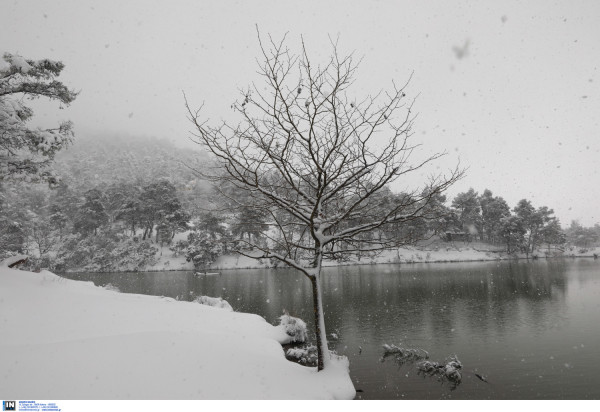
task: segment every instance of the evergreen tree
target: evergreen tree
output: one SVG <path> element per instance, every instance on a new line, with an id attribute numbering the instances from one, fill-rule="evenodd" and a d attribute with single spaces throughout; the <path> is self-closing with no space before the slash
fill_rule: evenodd
<path id="1" fill-rule="evenodd" d="M 97 229 L 108 222 L 108 215 L 106 214 L 102 199 L 103 195 L 101 191 L 97 189 L 89 189 L 84 195 L 84 201 L 81 205 L 77 214 L 74 226 L 75 231 L 79 232 L 85 235 L 93 234 L 97 234 Z"/>
<path id="2" fill-rule="evenodd" d="M 260 238 L 264 232 L 268 231 L 267 217 L 266 213 L 260 209 L 249 206 L 242 206 L 239 211 L 232 226 L 232 233 L 237 236 L 243 239 L 246 234 L 248 237 L 248 242 L 251 242 L 253 235 L 255 240 Z"/>
<path id="3" fill-rule="evenodd" d="M 551 246 L 558 247 L 566 242 L 566 234 L 562 229 L 560 223 L 558 219 L 552 219 L 540 232 L 540 237 L 548 246 L 549 250 Z"/>
<path id="4" fill-rule="evenodd" d="M 500 224 L 498 232 L 499 235 L 507 246 L 507 252 L 509 254 L 518 252 L 522 248 L 525 241 L 525 236 L 526 230 L 522 220 L 520 217 L 511 215 L 512 216 L 507 216 L 500 219 Z"/>
<path id="5" fill-rule="evenodd" d="M 474 234 L 478 231 L 480 235 L 481 221 L 481 208 L 479 203 L 478 194 L 471 187 L 467 192 L 459 193 L 454 199 L 452 203 L 452 207 L 456 212 L 462 230 Z"/>
<path id="6" fill-rule="evenodd" d="M 201 231 L 205 231 L 213 239 L 226 234 L 226 230 L 222 223 L 222 219 L 213 212 L 207 212 L 200 215 L 198 219 L 194 222 L 194 226 L 197 230 Z"/>
<path id="7" fill-rule="evenodd" d="M 598 224 L 593 228 L 587 228 L 582 226 L 577 220 L 572 221 L 570 226 L 567 230 L 567 237 L 570 243 L 576 246 L 581 247 L 588 247 L 593 245 L 597 243 L 600 238 L 600 234 L 598 230 Z"/>
<path id="8" fill-rule="evenodd" d="M 524 238 L 523 249 L 527 256 L 534 251 L 536 247 L 540 245 L 542 237 L 541 234 L 544 227 L 550 222 L 555 219 L 553 210 L 543 206 L 536 210 L 529 200 L 522 199 L 513 210 L 516 215 L 522 222 L 525 231 Z"/>
<path id="9" fill-rule="evenodd" d="M 72 139 L 72 123 L 67 121 L 52 129 L 28 128 L 27 123 L 33 115 L 32 109 L 24 104 L 23 97 L 30 99 L 45 97 L 51 100 L 56 100 L 65 105 L 69 105 L 78 94 L 54 79 L 59 76 L 64 67 L 63 63 L 50 60 L 27 60 L 17 55 L 5 53 L 0 61 L 0 181 L 7 180 L 46 181 L 51 184 L 56 184 L 57 178 L 49 167 L 56 153 L 67 145 Z"/>
<path id="10" fill-rule="evenodd" d="M 156 236 L 156 241 L 169 241 L 175 232 L 186 229 L 189 217 L 182 209 L 175 186 L 168 181 L 164 180 L 150 184 L 144 187 L 139 197 L 140 212 L 141 220 L 144 226 L 144 230 L 143 239 L 150 237 L 155 226 L 157 231 Z"/>
<path id="11" fill-rule="evenodd" d="M 486 189 L 483 194 L 479 197 L 479 201 L 481 208 L 481 225 L 482 231 L 488 242 L 495 242 L 499 240 L 497 231 L 499 230 L 500 224 L 500 220 L 505 217 L 510 216 L 510 209 L 506 201 L 501 197 L 494 197 L 490 190 Z"/>

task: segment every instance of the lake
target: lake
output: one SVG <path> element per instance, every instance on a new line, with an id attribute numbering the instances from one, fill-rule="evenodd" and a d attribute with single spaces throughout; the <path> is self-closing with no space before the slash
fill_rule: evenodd
<path id="1" fill-rule="evenodd" d="M 359 399 L 600 399 L 600 260 L 582 259 L 354 266 L 325 268 L 323 290 L 327 333 L 336 333 L 339 339 L 330 341 L 330 348 L 350 358 L 351 375 Z M 192 272 L 98 273 L 62 274 L 67 278 L 92 281 L 99 286 L 111 284 L 122 292 L 155 295 L 191 300 L 197 295 L 220 296 L 227 300 L 236 311 L 256 313 L 275 325 L 284 310 L 306 321 L 312 331 L 312 297 L 309 281 L 297 272 L 285 269 L 223 270 L 220 275 L 194 276 Z M 382 359 L 384 343 L 427 350 L 431 361 L 442 362 L 454 354 L 462 362 L 462 382 L 456 387 L 433 376 L 422 376 L 414 363 L 400 364 L 391 357 Z M 476 377 L 476 373 L 485 377 L 486 383 Z"/>

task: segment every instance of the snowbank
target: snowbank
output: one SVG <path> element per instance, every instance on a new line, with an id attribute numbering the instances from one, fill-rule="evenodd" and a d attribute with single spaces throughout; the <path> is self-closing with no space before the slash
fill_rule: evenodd
<path id="1" fill-rule="evenodd" d="M 0 388 L 4 399 L 332 399 L 353 399 L 355 392 L 348 371 L 347 359 L 337 360 L 328 370 L 320 372 L 286 360 L 280 343 L 290 339 L 283 329 L 271 325 L 257 315 L 238 313 L 195 303 L 151 296 L 127 294 L 96 287 L 90 282 L 70 281 L 46 271 L 35 273 L 15 270 L 0 266 L 0 322 L 3 332 L 0 338 L 0 364 L 4 370 L 0 377 Z"/>

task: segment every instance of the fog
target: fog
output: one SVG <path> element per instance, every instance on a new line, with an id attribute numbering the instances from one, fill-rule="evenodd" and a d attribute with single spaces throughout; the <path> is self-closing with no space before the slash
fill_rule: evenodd
<path id="1" fill-rule="evenodd" d="M 235 118 L 229 107 L 238 96 L 238 90 L 258 79 L 255 60 L 260 54 L 256 30 L 280 40 L 287 32 L 288 46 L 299 52 L 302 35 L 313 62 L 324 62 L 331 51 L 330 38 L 339 40 L 340 50 L 363 58 L 356 82 L 356 94 L 376 93 L 391 86 L 392 79 L 401 84 L 412 75 L 408 93 L 417 100 L 413 141 L 422 143 L 420 154 L 445 151 L 449 154 L 437 164 L 442 172 L 459 162 L 469 168 L 467 176 L 450 190 L 449 198 L 472 187 L 480 193 L 487 187 L 507 200 L 511 207 L 524 197 L 536 205 L 553 208 L 564 226 L 574 218 L 588 226 L 600 221 L 597 210 L 599 173 L 600 54 L 600 3 L 592 1 L 526 2 L 370 2 L 346 1 L 302 1 L 205 2 L 191 1 L 109 1 L 36 1 L 4 3 L 0 15 L 0 49 L 33 59 L 50 58 L 63 61 L 67 65 L 59 80 L 82 93 L 71 106 L 61 111 L 56 105 L 36 102 L 35 122 L 41 125 L 68 118 L 75 123 L 76 136 L 90 134 L 148 135 L 166 138 L 187 146 L 191 125 L 187 119 L 182 90 L 194 107 L 204 103 L 206 116 L 216 121 Z"/>

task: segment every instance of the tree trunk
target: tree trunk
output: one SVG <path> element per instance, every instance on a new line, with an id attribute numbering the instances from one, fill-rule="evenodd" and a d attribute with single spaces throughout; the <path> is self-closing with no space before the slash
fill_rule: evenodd
<path id="1" fill-rule="evenodd" d="M 318 367 L 318 371 L 322 371 L 329 362 L 329 356 L 324 319 L 320 278 L 322 263 L 322 247 L 317 239 L 315 242 L 315 258 L 313 262 L 313 270 L 309 278 L 311 282 L 313 295 L 313 305 L 315 328 L 317 343 Z"/>
<path id="2" fill-rule="evenodd" d="M 309 277 L 311 282 L 313 295 L 313 305 L 315 329 L 317 342 L 318 366 L 318 371 L 323 370 L 326 364 L 326 359 L 328 359 L 328 351 L 324 321 L 324 316 L 322 304 L 321 291 L 319 283 L 320 279 L 319 275 L 314 275 Z"/>

